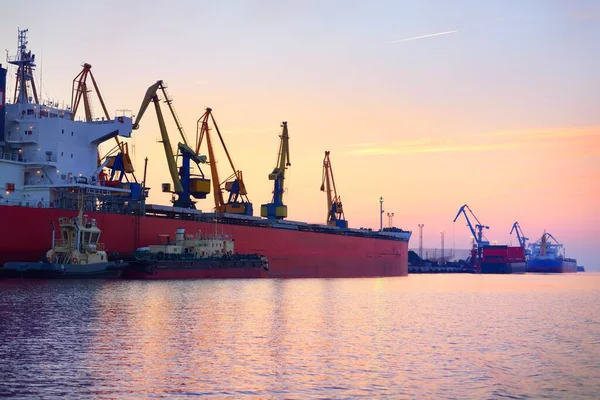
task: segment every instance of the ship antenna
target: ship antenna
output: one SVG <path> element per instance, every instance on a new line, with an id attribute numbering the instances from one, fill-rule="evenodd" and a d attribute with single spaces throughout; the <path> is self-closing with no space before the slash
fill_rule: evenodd
<path id="1" fill-rule="evenodd" d="M 43 46 L 41 46 L 40 65 L 40 95 L 42 99 L 42 103 L 44 102 L 43 97 Z"/>

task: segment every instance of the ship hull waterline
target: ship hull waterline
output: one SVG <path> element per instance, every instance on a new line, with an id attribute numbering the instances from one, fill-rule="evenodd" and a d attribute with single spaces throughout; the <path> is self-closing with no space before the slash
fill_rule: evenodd
<path id="1" fill-rule="evenodd" d="M 214 223 L 150 216 L 138 216 L 93 212 L 88 212 L 89 216 L 97 220 L 97 224 L 103 227 L 103 240 L 108 254 L 118 253 L 120 257 L 127 257 L 137 248 L 158 243 L 158 236 L 183 227 L 187 233 L 198 232 L 211 233 L 216 230 L 235 238 L 236 252 L 247 254 L 261 254 L 268 258 L 269 265 L 268 278 L 338 278 L 404 276 L 408 275 L 408 242 L 404 241 L 291 230 L 221 223 L 216 227 Z M 39 261 L 50 247 L 52 238 L 51 223 L 61 217 L 76 215 L 76 211 L 50 208 L 35 208 L 19 206 L 0 206 L 0 223 L 7 228 L 0 230 L 0 265 L 10 261 Z"/>
<path id="2" fill-rule="evenodd" d="M 511 262 L 483 262 L 481 265 L 481 274 L 523 274 L 527 272 L 526 263 L 525 261 L 513 261 Z"/>
<path id="3" fill-rule="evenodd" d="M 122 276 L 126 279 L 149 279 L 153 280 L 182 279 L 258 279 L 267 277 L 267 270 L 259 265 L 261 262 L 249 262 L 239 261 L 234 264 L 226 262 L 214 261 L 203 261 L 130 261 L 124 271 Z"/>
<path id="4" fill-rule="evenodd" d="M 51 279 L 95 279 L 120 278 L 125 264 L 113 262 L 108 262 L 84 265 L 58 264 L 39 262 L 6 262 L 0 269 L 0 279 L 5 278 Z"/>
<path id="5" fill-rule="evenodd" d="M 573 260 L 562 260 L 558 259 L 554 260 L 550 259 L 541 259 L 539 260 L 529 260 L 527 266 L 527 272 L 534 273 L 577 273 L 577 262 Z"/>

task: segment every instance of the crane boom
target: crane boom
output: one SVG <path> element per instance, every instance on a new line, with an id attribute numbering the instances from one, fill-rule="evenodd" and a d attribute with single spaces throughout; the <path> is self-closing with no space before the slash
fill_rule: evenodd
<path id="1" fill-rule="evenodd" d="M 172 105 L 172 100 L 169 96 L 161 79 L 148 88 L 141 105 L 135 121 L 133 125 L 133 129 L 138 129 L 141 119 L 145 113 L 150 103 L 154 103 L 163 145 L 171 178 L 173 182 L 173 192 L 177 194 L 178 198 L 174 201 L 174 206 L 189 208 L 194 208 L 194 203 L 190 197 L 205 198 L 210 191 L 210 180 L 204 178 L 203 174 L 198 178 L 193 178 L 190 172 L 190 161 L 194 161 L 197 165 L 206 161 L 206 156 L 200 156 L 193 151 L 187 144 L 184 132 L 179 121 Z M 182 167 L 178 169 L 163 115 L 160 106 L 160 102 L 158 94 L 159 88 L 165 97 L 165 101 L 168 105 L 184 143 L 178 143 L 178 150 L 182 157 Z"/>
<path id="2" fill-rule="evenodd" d="M 465 218 L 472 235 L 476 242 L 477 250 L 478 260 L 481 261 L 482 253 L 482 248 L 490 244 L 488 240 L 484 240 L 483 229 L 489 229 L 489 226 L 486 226 L 481 223 L 467 204 L 464 204 L 459 210 L 456 216 L 453 221 L 454 223 L 462 213 Z M 468 210 L 476 222 L 475 227 L 471 222 L 466 211 L 464 210 Z"/>
<path id="3" fill-rule="evenodd" d="M 514 222 L 514 223 L 511 229 L 510 234 L 512 234 L 514 230 L 515 234 L 516 233 L 519 244 L 521 247 L 526 248 L 526 241 L 530 239 L 526 237 L 525 236 L 518 222 Z"/>
<path id="4" fill-rule="evenodd" d="M 83 69 L 73 80 L 73 84 L 71 106 L 72 113 L 71 118 L 74 119 L 81 100 L 83 98 L 84 103 L 86 121 L 92 121 L 93 117 L 90 100 L 88 94 L 89 92 L 87 86 L 87 77 L 90 76 L 94 88 L 103 110 L 105 117 L 110 121 L 110 117 L 107 108 L 101 95 L 97 84 L 91 70 L 91 65 L 84 62 Z"/>
<path id="5" fill-rule="evenodd" d="M 225 142 L 212 113 L 210 106 L 201 117 L 197 120 L 197 128 L 198 132 L 196 150 L 199 154 L 202 143 L 205 137 L 208 149 L 213 187 L 215 210 L 219 212 L 224 212 L 249 215 L 253 214 L 252 204 L 249 202 L 245 185 L 243 181 L 242 172 L 236 169 Z M 211 122 L 215 129 L 233 172 L 225 181 L 221 182 L 219 178 L 219 174 L 217 164 L 209 122 Z M 229 199 L 225 201 L 223 195 L 223 189 L 230 192 Z"/>
<path id="6" fill-rule="evenodd" d="M 91 70 L 92 66 L 88 63 L 84 63 L 82 71 L 73 79 L 72 89 L 71 110 L 71 120 L 75 119 L 78 108 L 81 101 L 83 99 L 85 118 L 88 122 L 92 121 L 94 117 L 88 90 L 87 77 L 91 79 L 95 92 L 103 110 L 104 116 L 107 120 L 111 119 L 105 103 L 93 74 Z M 119 163 L 126 167 L 120 172 L 134 173 L 133 164 L 129 156 L 127 146 L 120 142 L 118 136 L 115 136 L 116 146 L 120 154 L 113 156 L 113 160 L 106 165 L 108 168 L 112 168 L 115 161 L 115 156 L 121 159 Z M 103 163 L 103 159 L 98 149 L 97 160 L 98 167 Z M 133 174 L 134 181 L 137 180 Z M 107 154 L 104 158 L 108 158 Z"/>
<path id="7" fill-rule="evenodd" d="M 269 218 L 282 219 L 287 217 L 287 206 L 283 204 L 283 199 L 285 172 L 286 168 L 291 165 L 289 153 L 289 136 L 286 120 L 281 125 L 283 129 L 280 136 L 281 140 L 279 146 L 278 157 L 275 169 L 269 174 L 269 179 L 274 181 L 273 197 L 271 202 L 261 205 L 261 216 Z"/>
<path id="8" fill-rule="evenodd" d="M 329 155 L 330 151 L 325 151 L 325 156 L 323 162 L 323 174 L 322 178 L 321 191 L 325 191 L 327 195 L 327 225 L 336 226 L 344 228 L 347 228 L 348 224 L 343 213 L 343 208 L 340 196 L 338 196 L 334 178 L 334 176 Z"/>

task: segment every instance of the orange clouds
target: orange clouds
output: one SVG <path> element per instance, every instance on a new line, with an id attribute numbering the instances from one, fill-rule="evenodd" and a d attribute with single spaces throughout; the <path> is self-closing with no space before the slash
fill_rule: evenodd
<path id="1" fill-rule="evenodd" d="M 354 155 L 374 155 L 457 152 L 474 152 L 500 150 L 528 147 L 542 147 L 559 145 L 563 146 L 568 145 L 591 154 L 598 154 L 600 146 L 600 126 L 583 126 L 585 127 L 549 128 L 498 131 L 474 135 L 464 138 L 456 137 L 452 139 L 438 138 L 425 138 L 413 140 L 395 141 L 388 144 L 370 142 L 347 145 L 348 153 Z M 581 155 L 580 151 L 574 151 L 571 155 Z"/>

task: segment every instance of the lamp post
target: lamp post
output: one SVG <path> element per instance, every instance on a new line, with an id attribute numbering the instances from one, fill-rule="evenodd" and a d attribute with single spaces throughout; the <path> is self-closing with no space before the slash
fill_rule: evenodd
<path id="1" fill-rule="evenodd" d="M 423 259 L 422 251 L 423 253 L 423 230 L 424 224 L 418 224 L 419 230 L 419 258 Z"/>
<path id="2" fill-rule="evenodd" d="M 443 230 L 439 233 L 441 233 L 441 265 L 443 265 L 445 264 L 444 255 L 444 237 L 445 231 Z"/>
<path id="3" fill-rule="evenodd" d="M 380 231 L 382 231 L 383 227 L 382 222 L 383 212 L 384 214 L 383 207 L 383 197 L 381 196 L 379 200 L 380 206 Z"/>

